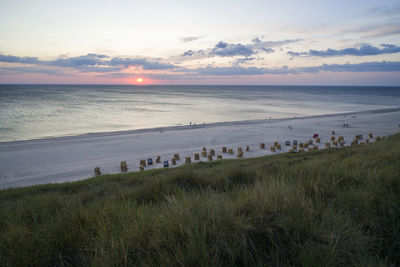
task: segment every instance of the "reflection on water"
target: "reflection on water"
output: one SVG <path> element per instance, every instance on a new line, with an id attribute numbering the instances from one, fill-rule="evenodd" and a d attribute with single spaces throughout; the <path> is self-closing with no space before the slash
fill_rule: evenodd
<path id="1" fill-rule="evenodd" d="M 0 85 L 0 141 L 17 140 L 98 132 L 150 128 L 162 126 L 184 125 L 190 122 L 202 123 L 256 119 L 289 117 L 366 110 L 400 106 L 400 88 L 392 87 L 332 87 L 280 86 L 125 86 L 91 85 Z"/>

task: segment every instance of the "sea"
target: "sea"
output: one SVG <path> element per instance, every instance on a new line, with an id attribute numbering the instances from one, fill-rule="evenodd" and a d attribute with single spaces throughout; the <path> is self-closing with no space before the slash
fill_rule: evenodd
<path id="1" fill-rule="evenodd" d="M 248 86 L 148 85 L 0 85 L 0 142 L 25 140 L 76 135 L 91 133 L 111 132 L 183 125 L 233 121 L 298 117 L 400 107 L 400 87 L 333 86 Z"/>

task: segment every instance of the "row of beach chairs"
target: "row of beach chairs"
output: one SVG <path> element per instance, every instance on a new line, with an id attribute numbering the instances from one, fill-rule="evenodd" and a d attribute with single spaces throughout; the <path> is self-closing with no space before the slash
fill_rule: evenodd
<path id="1" fill-rule="evenodd" d="M 306 148 L 310 151 L 315 150 L 319 150 L 318 145 L 314 144 L 314 140 L 311 139 L 305 142 L 298 142 L 298 140 L 286 140 L 285 143 L 286 146 L 293 146 L 289 149 L 289 153 L 300 152 L 305 151 Z M 343 135 L 336 138 L 336 132 L 332 130 L 332 135 L 329 142 L 324 143 L 326 148 L 337 147 L 343 147 L 345 143 Z M 369 133 L 364 143 L 360 141 L 364 138 L 361 134 L 355 136 L 355 137 L 350 145 L 363 144 L 367 144 L 371 142 L 371 140 L 378 141 L 382 139 L 379 136 L 373 137 L 372 133 Z M 201 156 L 206 158 L 210 161 L 212 161 L 215 154 L 215 149 L 210 149 L 207 155 L 207 147 L 203 147 L 201 154 L 199 153 L 194 154 L 194 160 L 199 162 Z M 146 166 L 150 165 L 154 165 L 153 158 L 149 158 L 146 160 L 140 160 L 139 168 L 142 172 Z M 276 150 L 281 150 L 282 148 L 279 142 L 275 141 L 273 145 L 269 147 L 271 152 L 276 152 Z M 221 152 L 233 155 L 234 153 L 233 148 L 222 147 Z M 171 160 L 171 165 L 176 165 L 180 158 L 179 154 L 177 152 Z M 126 161 L 122 161 L 120 167 L 122 172 L 127 172 L 128 169 Z M 240 159 L 244 155 L 242 147 L 237 147 L 237 155 Z M 317 133 L 314 133 L 312 137 L 315 141 L 315 143 L 320 143 L 321 139 Z M 170 165 L 170 161 L 165 159 L 162 163 L 163 168 L 168 168 Z M 95 167 L 94 171 L 96 175 L 101 175 L 100 167 Z M 161 162 L 161 156 L 157 156 L 155 162 L 160 165 Z M 192 161 L 191 157 L 185 157 L 185 163 L 191 163 Z M 266 143 L 260 143 L 260 149 L 266 149 Z M 222 154 L 217 154 L 217 160 L 222 160 Z M 250 152 L 250 147 L 246 146 L 245 150 Z"/>

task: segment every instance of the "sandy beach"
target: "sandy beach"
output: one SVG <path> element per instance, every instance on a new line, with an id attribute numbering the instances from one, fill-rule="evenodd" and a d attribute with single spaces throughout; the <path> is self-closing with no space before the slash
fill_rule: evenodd
<path id="1" fill-rule="evenodd" d="M 304 142 L 312 139 L 313 132 L 319 134 L 321 139 L 319 149 L 325 148 L 325 143 L 330 141 L 331 131 L 335 130 L 337 136 L 344 136 L 346 147 L 350 144 L 356 134 L 363 134 L 363 141 L 370 132 L 375 136 L 386 136 L 399 132 L 400 114 L 400 108 L 389 109 L 375 110 L 352 113 L 347 113 L 280 119 L 228 122 L 149 129 L 119 132 L 90 134 L 64 137 L 0 143 L 0 189 L 15 187 L 22 187 L 40 184 L 70 182 L 89 178 L 94 176 L 93 168 L 99 166 L 103 174 L 112 174 L 120 172 L 120 162 L 126 160 L 129 172 L 139 170 L 139 160 L 152 157 L 154 161 L 157 155 L 161 155 L 161 161 L 171 159 L 175 153 L 179 153 L 180 159 L 176 166 L 184 164 L 184 157 L 191 157 L 192 162 L 196 162 L 193 157 L 195 153 L 201 153 L 202 148 L 213 149 L 224 158 L 237 158 L 236 153 L 238 147 L 250 147 L 250 151 L 244 151 L 243 158 L 256 157 L 272 154 L 288 152 L 291 146 L 285 146 L 285 140 Z M 282 150 L 273 153 L 268 149 L 277 140 L 282 146 Z M 223 146 L 234 149 L 234 155 L 222 154 L 221 150 Z M 149 166 L 144 169 L 162 168 L 162 163 Z M 267 149 L 260 149 L 260 143 L 265 143 Z M 208 161 L 201 156 L 200 161 Z M 342 125 L 348 123 L 348 128 Z"/>

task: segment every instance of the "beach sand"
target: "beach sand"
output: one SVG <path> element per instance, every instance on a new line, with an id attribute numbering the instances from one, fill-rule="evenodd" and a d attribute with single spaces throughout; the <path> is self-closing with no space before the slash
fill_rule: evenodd
<path id="1" fill-rule="evenodd" d="M 313 133 L 318 133 L 321 138 L 320 149 L 325 148 L 325 142 L 329 142 L 332 130 L 336 130 L 336 138 L 343 135 L 348 147 L 356 134 L 363 134 L 363 142 L 369 132 L 376 136 L 386 136 L 399 132 L 400 114 L 400 108 L 370 111 L 281 119 L 228 122 L 160 128 L 120 132 L 89 134 L 56 138 L 0 143 L 0 189 L 29 186 L 39 184 L 69 182 L 86 179 L 94 176 L 94 167 L 99 166 L 103 174 L 111 174 L 120 173 L 120 161 L 127 161 L 128 171 L 138 171 L 140 159 L 153 158 L 154 165 L 144 169 L 162 168 L 162 160 L 170 160 L 176 152 L 181 156 L 176 166 L 183 164 L 185 157 L 191 157 L 192 162 L 196 162 L 193 157 L 195 153 L 201 153 L 202 148 L 215 149 L 216 154 L 222 154 L 223 158 L 237 158 L 237 148 L 242 146 L 244 153 L 243 158 L 256 157 L 272 154 L 287 152 L 291 147 L 285 145 L 285 140 L 304 142 L 312 139 Z M 277 140 L 282 146 L 282 150 L 273 153 L 268 149 Z M 234 155 L 229 155 L 220 151 L 223 146 L 234 149 Z M 161 155 L 161 163 L 156 165 L 155 160 L 157 155 Z M 265 143 L 267 149 L 260 149 L 260 143 Z M 246 145 L 250 146 L 250 152 L 245 151 Z M 350 127 L 342 127 L 346 122 Z M 201 157 L 201 161 L 207 161 L 206 158 Z"/>

